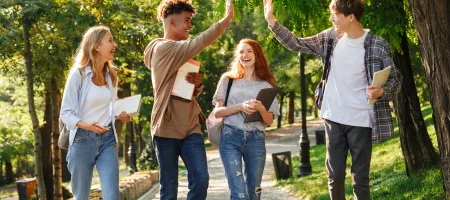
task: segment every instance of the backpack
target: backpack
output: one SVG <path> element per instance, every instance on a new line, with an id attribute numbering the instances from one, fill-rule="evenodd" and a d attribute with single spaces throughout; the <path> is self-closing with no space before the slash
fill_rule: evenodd
<path id="1" fill-rule="evenodd" d="M 67 125 L 62 121 L 61 116 L 59 119 L 59 126 L 60 134 L 58 140 L 58 145 L 60 149 L 64 149 L 67 150 L 69 146 L 69 144 L 70 130 L 69 130 Z M 81 75 L 81 83 L 80 87 L 82 86 L 84 79 L 84 71 L 80 69 L 79 70 L 79 71 Z"/>

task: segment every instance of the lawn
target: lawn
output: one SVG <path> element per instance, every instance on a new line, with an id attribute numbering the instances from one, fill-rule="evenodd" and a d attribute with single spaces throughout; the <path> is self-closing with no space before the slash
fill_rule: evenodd
<path id="1" fill-rule="evenodd" d="M 370 177 L 371 181 L 371 199 L 444 199 L 443 189 L 441 176 L 438 168 L 430 170 L 420 174 L 416 174 L 409 177 L 406 174 L 404 161 L 400 144 L 400 140 L 396 129 L 396 134 L 393 138 L 373 146 Z M 315 199 L 322 200 L 329 199 L 327 184 L 327 175 L 325 167 L 325 145 L 313 146 L 310 151 L 311 155 L 312 175 L 301 178 L 291 178 L 287 180 L 279 181 L 277 185 L 285 188 L 294 195 L 306 199 Z M 435 147 L 437 148 L 436 136 L 432 120 L 432 110 L 430 106 L 424 106 L 422 110 L 426 124 L 427 124 L 429 133 Z M 350 172 L 350 158 L 347 161 L 348 166 L 346 183 L 346 199 L 352 199 L 353 196 Z M 293 158 L 293 175 L 297 174 L 299 160 L 298 156 Z"/>

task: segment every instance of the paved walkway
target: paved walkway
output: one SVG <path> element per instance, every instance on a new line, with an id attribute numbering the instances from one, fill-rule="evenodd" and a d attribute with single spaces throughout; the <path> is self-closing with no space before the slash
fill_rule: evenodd
<path id="1" fill-rule="evenodd" d="M 274 177 L 275 177 L 271 154 L 274 153 L 286 151 L 291 151 L 291 155 L 298 155 L 299 147 L 298 142 L 300 137 L 301 127 L 297 126 L 292 126 L 294 127 L 283 128 L 272 131 L 266 134 L 266 145 L 267 151 L 265 168 L 261 185 L 262 187 L 262 195 L 261 199 L 280 200 L 294 200 L 299 199 L 290 195 L 280 187 L 274 187 L 275 182 Z M 229 199 L 230 193 L 228 188 L 227 181 L 218 150 L 214 148 L 207 149 L 208 166 L 210 178 L 207 200 L 218 200 Z M 308 133 L 311 145 L 315 145 L 315 139 L 314 130 L 323 129 L 322 119 L 308 122 Z M 188 184 L 187 177 L 185 176 L 179 180 L 178 199 L 183 200 L 187 198 L 188 188 Z M 159 185 L 155 185 L 152 189 L 154 194 L 147 194 L 145 199 L 158 200 L 159 198 Z M 179 172 L 183 174 L 187 172 Z"/>

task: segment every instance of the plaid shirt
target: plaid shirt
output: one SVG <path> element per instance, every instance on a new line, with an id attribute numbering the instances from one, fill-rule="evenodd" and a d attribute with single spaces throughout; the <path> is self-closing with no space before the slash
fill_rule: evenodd
<path id="1" fill-rule="evenodd" d="M 384 93 L 377 101 L 374 105 L 373 110 L 375 114 L 375 118 L 372 122 L 372 142 L 378 142 L 392 136 L 394 132 L 394 126 L 389 103 L 395 93 L 399 92 L 402 78 L 398 70 L 395 66 L 391 58 L 391 53 L 389 44 L 386 41 L 370 32 L 368 32 L 364 42 L 365 53 L 364 60 L 364 64 L 366 68 L 367 75 L 369 82 L 372 82 L 374 72 L 380 71 L 389 66 L 392 66 L 387 82 L 383 87 Z M 277 21 L 272 28 L 269 24 L 269 28 L 275 37 L 282 45 L 291 51 L 313 54 L 320 56 L 323 64 L 325 64 L 327 43 L 330 29 L 325 30 L 318 34 L 307 38 L 296 38 L 295 35 Z M 333 54 L 333 50 L 339 40 L 339 36 L 338 39 L 334 40 L 333 47 L 331 51 L 331 55 Z"/>

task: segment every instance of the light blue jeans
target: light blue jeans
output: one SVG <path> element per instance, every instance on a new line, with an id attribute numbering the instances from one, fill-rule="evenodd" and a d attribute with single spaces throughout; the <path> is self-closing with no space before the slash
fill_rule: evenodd
<path id="1" fill-rule="evenodd" d="M 101 186 L 103 199 L 108 200 L 119 200 L 119 178 L 118 155 L 116 149 L 116 143 L 113 129 L 111 129 L 105 133 L 99 134 L 83 129 L 78 128 L 73 144 L 69 146 L 67 158 L 69 171 L 71 174 L 71 183 L 74 199 L 79 200 L 88 200 L 89 198 L 94 166 L 96 166 L 99 175 Z"/>
<path id="2" fill-rule="evenodd" d="M 230 198 L 231 200 L 240 199 L 246 199 L 255 200 L 260 199 L 261 193 L 261 183 L 266 157 L 266 152 L 264 132 L 256 130 L 254 131 L 246 131 L 227 125 L 226 124 L 222 130 L 219 151 L 224 166 L 229 187 L 231 193 Z M 245 174 L 242 173 L 242 161 L 244 161 L 245 169 Z"/>

